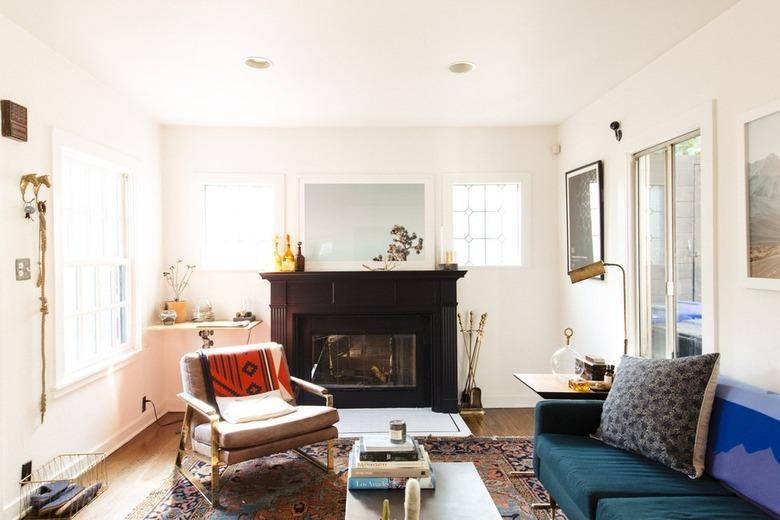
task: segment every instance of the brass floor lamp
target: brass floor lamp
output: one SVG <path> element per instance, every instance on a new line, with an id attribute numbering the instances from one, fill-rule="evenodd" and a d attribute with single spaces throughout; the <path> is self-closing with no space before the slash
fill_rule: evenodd
<path id="1" fill-rule="evenodd" d="M 596 262 L 573 270 L 568 273 L 572 284 L 598 276 L 604 275 L 606 271 L 606 267 L 615 267 L 621 270 L 622 276 L 623 302 L 624 347 L 624 355 L 628 354 L 627 318 L 627 299 L 626 276 L 625 270 L 621 265 L 613 263 L 606 263 L 601 260 Z"/>

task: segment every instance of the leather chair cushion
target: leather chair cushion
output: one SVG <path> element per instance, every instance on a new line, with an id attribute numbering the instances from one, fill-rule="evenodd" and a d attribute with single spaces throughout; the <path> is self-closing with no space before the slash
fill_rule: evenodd
<path id="1" fill-rule="evenodd" d="M 234 449 L 258 446 L 324 429 L 334 425 L 339 419 L 337 409 L 325 406 L 298 406 L 295 412 L 281 417 L 245 423 L 233 424 L 221 420 L 218 425 L 219 443 L 221 449 Z M 193 430 L 193 438 L 200 443 L 210 444 L 211 440 L 210 424 L 200 424 Z"/>
<path id="2" fill-rule="evenodd" d="M 324 429 L 307 433 L 293 437 L 279 440 L 266 444 L 258 446 L 229 450 L 219 450 L 219 460 L 222 464 L 231 465 L 286 451 L 295 448 L 299 448 L 324 441 L 338 438 L 338 430 L 333 426 Z M 191 445 L 195 451 L 207 457 L 211 457 L 210 445 L 193 440 Z"/>

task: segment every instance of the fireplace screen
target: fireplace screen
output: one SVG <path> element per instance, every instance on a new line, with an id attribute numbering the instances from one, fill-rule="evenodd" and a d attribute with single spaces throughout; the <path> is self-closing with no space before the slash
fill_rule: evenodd
<path id="1" fill-rule="evenodd" d="M 343 334 L 321 335 L 313 334 L 312 339 L 312 382 L 332 388 L 361 387 L 395 387 L 416 385 L 416 336 L 412 334 Z"/>

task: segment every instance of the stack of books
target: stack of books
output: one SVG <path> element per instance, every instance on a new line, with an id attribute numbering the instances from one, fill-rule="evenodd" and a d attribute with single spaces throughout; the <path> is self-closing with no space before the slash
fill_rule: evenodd
<path id="1" fill-rule="evenodd" d="M 388 436 L 375 435 L 366 435 L 356 442 L 350 454 L 348 476 L 348 489 L 353 490 L 378 489 L 404 489 L 408 480 L 413 478 L 418 480 L 422 489 L 435 489 L 435 479 L 428 454 L 425 449 L 412 438 L 407 437 L 403 443 L 395 443 L 390 441 Z"/>

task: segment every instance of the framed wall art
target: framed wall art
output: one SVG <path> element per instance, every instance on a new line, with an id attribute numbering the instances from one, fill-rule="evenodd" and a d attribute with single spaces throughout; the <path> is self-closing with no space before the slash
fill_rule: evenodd
<path id="1" fill-rule="evenodd" d="M 742 156 L 741 166 L 744 170 L 744 193 L 745 209 L 744 248 L 746 267 L 747 287 L 759 289 L 780 290 L 780 101 L 746 114 L 743 118 L 740 133 Z"/>
<path id="2" fill-rule="evenodd" d="M 597 161 L 576 169 L 566 172 L 566 211 L 567 233 L 567 270 L 570 271 L 604 259 L 603 214 L 603 166 L 602 161 Z"/>

